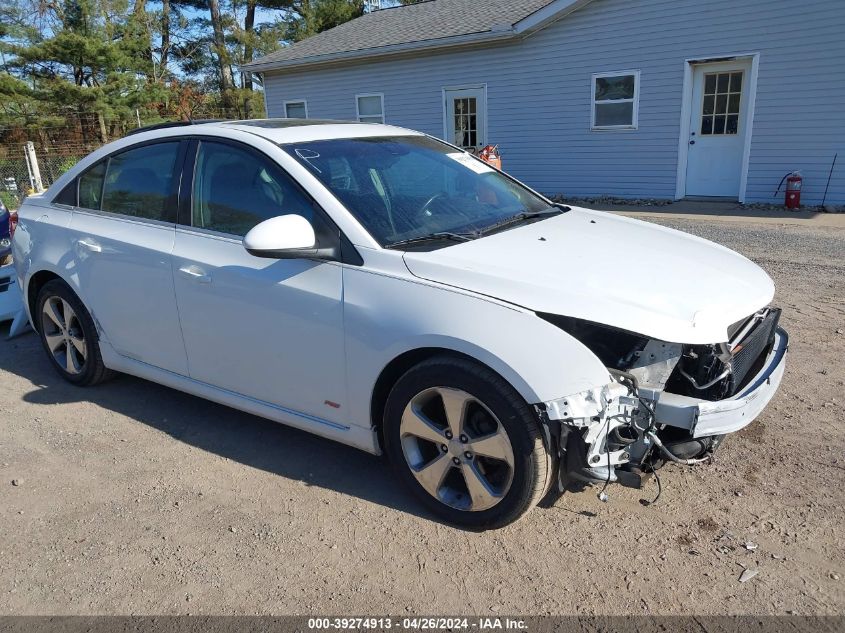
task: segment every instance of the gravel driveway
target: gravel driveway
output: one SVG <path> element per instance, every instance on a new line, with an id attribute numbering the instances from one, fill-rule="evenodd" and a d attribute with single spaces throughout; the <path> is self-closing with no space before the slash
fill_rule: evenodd
<path id="1" fill-rule="evenodd" d="M 713 466 L 684 469 L 670 465 L 660 472 L 664 491 L 657 505 L 648 507 L 638 501 L 655 496 L 654 483 L 641 492 L 612 486 L 608 504 L 597 501 L 595 489 L 563 497 L 552 509 L 538 509 L 510 528 L 478 535 L 438 524 L 407 497 L 379 458 L 153 384 L 125 376 L 94 389 L 77 389 L 61 381 L 48 364 L 35 335 L 0 342 L 0 614 L 182 613 L 367 614 L 613 614 L 668 613 L 841 614 L 845 611 L 845 431 L 841 409 L 845 395 L 845 230 L 660 220 L 666 224 L 724 243 L 757 261 L 774 277 L 792 343 L 786 377 L 775 400 L 756 422 L 724 443 Z M 745 567 L 759 572 L 747 582 L 738 581 Z"/>

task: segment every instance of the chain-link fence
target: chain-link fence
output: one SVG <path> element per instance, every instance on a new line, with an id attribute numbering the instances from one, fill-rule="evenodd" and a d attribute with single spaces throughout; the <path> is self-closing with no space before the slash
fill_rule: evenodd
<path id="1" fill-rule="evenodd" d="M 80 159 L 101 145 L 93 144 L 72 143 L 61 146 L 41 145 L 32 142 L 32 149 L 27 153 L 27 143 L 8 146 L 0 147 L 0 198 L 8 208 L 16 208 L 25 196 L 38 189 L 39 179 L 42 187 L 47 188 L 65 172 L 75 165 Z"/>
<path id="2" fill-rule="evenodd" d="M 111 120 L 95 112 L 77 116 L 65 121 L 42 125 L 0 126 L 0 199 L 9 209 L 16 209 L 25 196 L 38 189 L 36 163 L 41 186 L 47 188 L 86 155 L 108 142 L 121 138 L 137 127 L 165 122 L 161 117 L 137 113 L 134 121 L 119 119 Z M 202 118 L 221 118 L 214 112 L 202 112 Z M 28 152 L 27 147 L 30 142 L 33 148 Z"/>
<path id="3" fill-rule="evenodd" d="M 7 155 L 0 159 L 0 199 L 7 208 L 13 209 L 17 207 L 21 198 L 31 187 L 26 162 L 22 146 L 19 151 L 13 152 L 7 150 Z"/>
<path id="4" fill-rule="evenodd" d="M 29 176 L 29 172 L 24 152 L 24 146 L 10 148 L 4 148 L 4 155 L 0 160 L 0 198 L 7 208 L 12 209 L 17 207 L 22 197 L 33 188 Z"/>

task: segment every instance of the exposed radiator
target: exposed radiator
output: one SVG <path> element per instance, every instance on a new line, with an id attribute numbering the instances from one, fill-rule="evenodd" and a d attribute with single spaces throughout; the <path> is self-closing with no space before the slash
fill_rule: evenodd
<path id="1" fill-rule="evenodd" d="M 732 356 L 732 385 L 731 394 L 735 394 L 740 389 L 745 386 L 746 378 L 751 378 L 750 372 L 763 353 L 767 351 L 773 343 L 781 312 L 780 308 L 772 308 L 759 324 L 755 327 L 735 346 Z"/>

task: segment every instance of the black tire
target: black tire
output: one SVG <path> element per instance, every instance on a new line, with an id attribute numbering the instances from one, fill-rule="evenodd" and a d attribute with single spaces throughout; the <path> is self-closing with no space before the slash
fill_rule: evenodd
<path id="1" fill-rule="evenodd" d="M 450 524 L 473 530 L 495 529 L 505 526 L 519 519 L 537 503 L 547 491 L 553 471 L 551 458 L 543 443 L 539 421 L 534 411 L 506 380 L 488 368 L 465 358 L 444 355 L 429 359 L 413 367 L 398 380 L 388 396 L 383 422 L 386 453 L 399 476 L 432 512 Z M 509 487 L 503 490 L 498 502 L 490 508 L 476 510 L 456 508 L 429 493 L 417 479 L 403 448 L 401 425 L 402 416 L 410 402 L 436 388 L 443 388 L 465 392 L 495 416 L 506 434 L 512 449 L 513 464 Z M 456 469 L 466 483 L 461 465 L 455 459 Z M 433 455 L 431 463 L 439 457 Z"/>
<path id="2" fill-rule="evenodd" d="M 93 386 L 112 377 L 115 373 L 104 366 L 100 351 L 98 334 L 92 318 L 88 311 L 74 292 L 64 281 L 56 279 L 48 282 L 40 289 L 36 302 L 36 309 L 33 319 L 37 324 L 42 344 L 54 369 L 67 381 L 80 386 Z M 81 329 L 82 339 L 85 344 L 85 355 L 83 361 L 78 363 L 81 369 L 76 373 L 70 372 L 58 361 L 48 342 L 48 334 L 43 318 L 45 304 L 56 299 L 66 302 L 72 309 L 76 317 L 73 321 L 74 332 Z"/>

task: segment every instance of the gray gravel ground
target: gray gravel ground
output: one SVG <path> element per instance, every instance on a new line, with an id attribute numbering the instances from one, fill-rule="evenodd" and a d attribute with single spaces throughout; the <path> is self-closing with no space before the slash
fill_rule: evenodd
<path id="1" fill-rule="evenodd" d="M 64 383 L 52 372 L 34 334 L 0 344 L 0 614 L 182 613 L 367 614 L 669 614 L 842 614 L 845 610 L 845 430 L 842 423 L 845 309 L 845 231 L 730 223 L 665 221 L 736 249 L 763 265 L 775 279 L 792 345 L 787 372 L 778 396 L 759 419 L 725 443 L 712 466 L 687 469 L 670 466 L 662 471 L 664 493 L 656 507 L 638 503 L 656 492 L 611 488 L 609 504 L 599 503 L 594 490 L 563 497 L 553 509 L 538 509 L 508 529 L 478 535 L 440 525 L 409 500 L 379 458 L 127 376 L 94 389 L 80 390 Z M 745 568 L 759 572 L 747 582 L 738 581 Z"/>
<path id="2" fill-rule="evenodd" d="M 842 269 L 845 247 L 843 231 L 828 229 L 819 230 L 811 228 L 781 225 L 764 225 L 676 220 L 656 220 L 650 217 L 650 220 L 672 228 L 694 234 L 709 240 L 717 242 L 742 253 L 765 267 L 769 265 L 789 264 L 796 276 L 814 265 L 830 266 Z"/>

